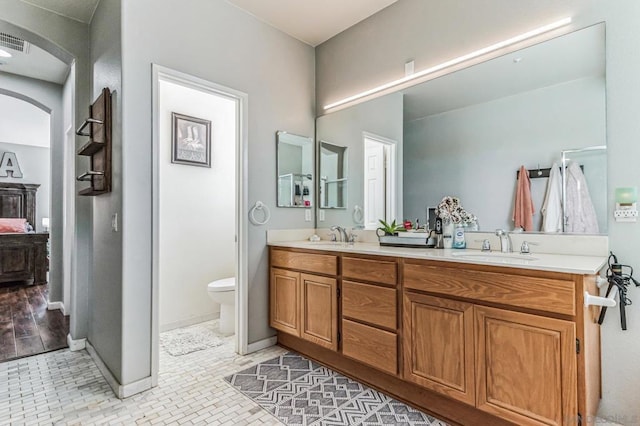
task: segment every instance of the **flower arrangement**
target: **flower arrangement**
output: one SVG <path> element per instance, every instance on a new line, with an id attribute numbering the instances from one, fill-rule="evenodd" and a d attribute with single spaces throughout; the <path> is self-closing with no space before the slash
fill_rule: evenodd
<path id="1" fill-rule="evenodd" d="M 436 208 L 436 215 L 445 221 L 450 221 L 453 223 L 473 223 L 477 222 L 477 217 L 474 215 L 466 211 L 462 206 L 459 199 L 457 197 L 445 196 Z"/>

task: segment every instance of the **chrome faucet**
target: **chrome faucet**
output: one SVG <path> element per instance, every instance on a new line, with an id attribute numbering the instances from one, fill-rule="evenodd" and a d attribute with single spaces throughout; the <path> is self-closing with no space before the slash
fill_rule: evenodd
<path id="1" fill-rule="evenodd" d="M 349 237 L 347 233 L 345 228 L 335 225 L 337 226 L 333 226 L 329 229 L 332 231 L 338 231 L 340 238 L 340 242 L 347 242 L 349 241 Z"/>
<path id="2" fill-rule="evenodd" d="M 511 248 L 511 241 L 509 235 L 510 234 L 506 231 L 501 229 L 497 229 L 494 234 L 500 238 L 501 250 L 502 253 L 508 253 L 512 251 Z"/>

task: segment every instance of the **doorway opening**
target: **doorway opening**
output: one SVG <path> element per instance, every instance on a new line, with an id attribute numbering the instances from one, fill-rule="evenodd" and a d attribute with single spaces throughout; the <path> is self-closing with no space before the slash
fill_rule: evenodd
<path id="1" fill-rule="evenodd" d="M 153 65 L 153 256 L 152 381 L 156 386 L 159 369 L 176 362 L 176 357 L 199 350 L 211 350 L 212 356 L 226 356 L 223 351 L 246 353 L 247 347 L 246 221 L 243 214 L 245 204 L 246 124 L 245 115 L 247 96 L 240 92 L 170 69 Z"/>
<path id="2" fill-rule="evenodd" d="M 387 138 L 363 131 L 364 157 L 364 229 L 378 229 L 380 219 L 389 222 L 395 219 L 397 210 L 396 201 L 396 152 L 397 142 Z"/>

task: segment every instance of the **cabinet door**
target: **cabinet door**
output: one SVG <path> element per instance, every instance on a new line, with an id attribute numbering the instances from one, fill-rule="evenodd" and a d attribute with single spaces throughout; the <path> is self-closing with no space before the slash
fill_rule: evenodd
<path id="1" fill-rule="evenodd" d="M 301 274 L 301 299 L 302 321 L 301 336 L 305 339 L 317 344 L 333 350 L 337 350 L 338 344 L 337 334 L 338 330 L 337 295 L 337 283 L 336 279 L 306 274 Z"/>
<path id="2" fill-rule="evenodd" d="M 475 404 L 474 369 L 473 319 L 473 304 L 406 292 L 404 296 L 403 312 L 404 338 L 403 352 L 404 358 L 404 379 L 469 404 Z"/>
<path id="3" fill-rule="evenodd" d="M 577 398 L 575 336 L 575 325 L 571 322 L 492 308 L 475 306 L 476 335 L 477 339 L 476 362 L 477 408 L 522 425 L 561 425 L 577 423 Z"/>
<path id="4" fill-rule="evenodd" d="M 295 335 L 299 337 L 301 328 L 300 295 L 300 273 L 275 268 L 271 268 L 270 285 L 270 326 L 280 331 Z"/>

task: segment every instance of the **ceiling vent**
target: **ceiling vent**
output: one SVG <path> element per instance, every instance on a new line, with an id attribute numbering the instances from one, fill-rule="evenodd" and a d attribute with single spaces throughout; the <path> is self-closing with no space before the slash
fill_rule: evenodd
<path id="1" fill-rule="evenodd" d="M 0 47 L 8 48 L 13 50 L 27 54 L 29 53 L 30 43 L 24 40 L 6 33 L 0 32 Z"/>

